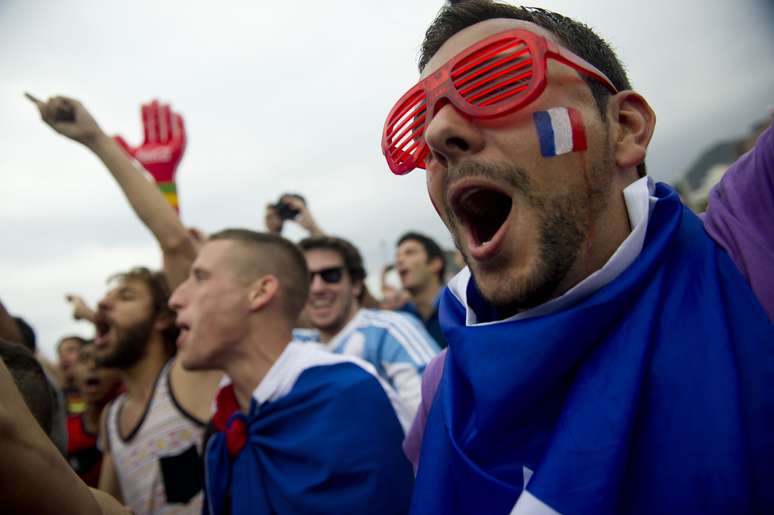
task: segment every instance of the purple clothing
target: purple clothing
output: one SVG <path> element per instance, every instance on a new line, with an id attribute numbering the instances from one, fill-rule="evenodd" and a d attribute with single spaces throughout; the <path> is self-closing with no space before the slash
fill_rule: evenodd
<path id="1" fill-rule="evenodd" d="M 422 444 L 423 437 L 429 412 L 433 402 L 441 380 L 448 348 L 445 348 L 438 353 L 428 364 L 422 377 L 421 398 L 420 406 L 403 442 L 403 449 L 408 459 L 412 464 L 416 473 L 418 467 Z"/>
<path id="2" fill-rule="evenodd" d="M 711 192 L 707 211 L 702 217 L 707 232 L 715 242 L 728 252 L 733 262 L 747 280 L 761 305 L 774 324 L 774 223 L 774 131 L 770 126 L 759 138 L 755 147 L 732 165 Z M 443 349 L 426 367 L 422 381 L 422 400 L 417 414 L 403 443 L 404 452 L 417 470 L 427 418 L 441 380 L 448 349 Z"/>
<path id="3" fill-rule="evenodd" d="M 404 452 L 411 462 L 416 473 L 421 448 L 422 438 L 426 424 L 428 413 L 441 379 L 447 351 L 445 347 L 440 353 L 433 357 L 426 367 L 423 374 L 421 388 L 421 403 L 409 430 L 403 442 L 403 448 Z"/>
<path id="4" fill-rule="evenodd" d="M 774 322 L 774 130 L 771 126 L 760 135 L 755 147 L 734 163 L 710 193 L 708 209 L 704 216 L 705 229 L 716 242 L 727 251 L 735 264 L 751 285 L 753 291 L 772 322 Z"/>

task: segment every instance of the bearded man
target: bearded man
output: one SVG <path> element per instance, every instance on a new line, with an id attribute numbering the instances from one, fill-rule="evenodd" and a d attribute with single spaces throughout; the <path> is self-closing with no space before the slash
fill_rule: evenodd
<path id="1" fill-rule="evenodd" d="M 768 430 L 774 420 L 774 400 L 766 393 L 774 380 L 774 281 L 774 240 L 770 221 L 774 215 L 774 137 L 771 128 L 760 136 L 757 146 L 732 167 L 712 194 L 703 220 L 683 206 L 674 190 L 647 177 L 644 162 L 656 119 L 645 98 L 633 89 L 620 62 L 606 42 L 584 25 L 555 12 L 479 0 L 467 0 L 444 8 L 427 31 L 420 58 L 421 80 L 399 100 L 386 121 L 382 146 L 391 170 L 398 175 L 424 167 L 431 200 L 469 266 L 451 281 L 440 300 L 439 319 L 449 348 L 428 366 L 423 379 L 422 408 L 405 447 L 419 467 L 411 513 L 565 514 L 678 513 L 773 513 L 774 440 Z"/>
<path id="2" fill-rule="evenodd" d="M 170 293 L 163 275 L 144 268 L 136 268 L 114 277 L 112 286 L 98 304 L 96 319 L 95 358 L 99 366 L 119 369 L 126 391 L 103 411 L 102 430 L 104 452 L 99 487 L 129 506 L 135 514 L 166 513 L 199 513 L 201 509 L 203 476 L 201 454 L 202 439 L 220 376 L 217 372 L 186 372 L 174 357 L 178 332 L 174 314 L 166 304 Z"/>

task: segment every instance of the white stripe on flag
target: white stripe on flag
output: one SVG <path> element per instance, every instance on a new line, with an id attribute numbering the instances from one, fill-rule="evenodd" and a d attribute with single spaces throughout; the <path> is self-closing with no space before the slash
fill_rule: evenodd
<path id="1" fill-rule="evenodd" d="M 573 147 L 572 132 L 569 115 L 567 109 L 563 107 L 556 107 L 548 110 L 551 121 L 554 134 L 555 154 L 559 155 L 571 152 Z"/>
<path id="2" fill-rule="evenodd" d="M 561 515 L 560 513 L 544 503 L 528 491 L 524 490 L 520 496 L 516 504 L 510 513 L 510 515 Z"/>
<path id="3" fill-rule="evenodd" d="M 527 485 L 533 474 L 533 471 L 528 468 L 529 467 L 524 466 L 522 467 L 523 471 L 523 489 L 526 490 Z"/>

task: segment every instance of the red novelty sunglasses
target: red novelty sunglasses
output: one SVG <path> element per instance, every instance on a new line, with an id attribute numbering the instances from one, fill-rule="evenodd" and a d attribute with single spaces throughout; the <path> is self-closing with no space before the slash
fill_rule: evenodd
<path id="1" fill-rule="evenodd" d="M 484 39 L 466 49 L 416 85 L 403 95 L 390 112 L 384 126 L 382 138 L 382 150 L 393 173 L 397 175 L 407 174 L 415 168 L 425 168 L 424 160 L 429 150 L 423 134 L 434 114 L 439 100 L 446 99 L 461 112 L 473 118 L 492 118 L 512 113 L 524 107 L 541 95 L 547 85 L 547 59 L 554 59 L 598 81 L 614 94 L 618 91 L 610 80 L 598 69 L 572 52 L 543 37 L 523 29 L 511 29 Z"/>

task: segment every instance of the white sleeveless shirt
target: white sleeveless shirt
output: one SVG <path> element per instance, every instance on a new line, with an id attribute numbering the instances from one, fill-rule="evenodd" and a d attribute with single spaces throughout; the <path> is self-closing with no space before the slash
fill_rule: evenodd
<path id="1" fill-rule="evenodd" d="M 156 380 L 150 400 L 140 421 L 126 438 L 121 436 L 118 421 L 127 394 L 122 394 L 109 405 L 107 419 L 107 441 L 125 503 L 137 515 L 164 514 L 201 514 L 202 496 L 202 473 L 201 446 L 205 426 L 179 406 L 170 388 L 170 372 L 174 358 L 164 366 Z"/>

